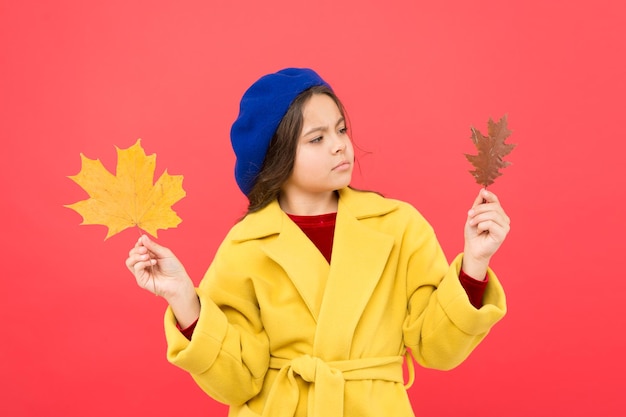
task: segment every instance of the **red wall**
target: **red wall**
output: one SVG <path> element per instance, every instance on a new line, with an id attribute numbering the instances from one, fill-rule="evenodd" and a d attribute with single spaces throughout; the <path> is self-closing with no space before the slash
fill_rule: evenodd
<path id="1" fill-rule="evenodd" d="M 233 157 L 227 136 L 242 92 L 259 75 L 288 66 L 313 66 L 331 83 L 347 105 L 353 125 L 353 138 L 363 150 L 354 184 L 414 203 L 434 225 L 449 258 L 461 249 L 464 215 L 477 191 L 463 153 L 472 151 L 470 125 L 485 130 L 487 119 L 508 114 L 515 149 L 508 159 L 513 162 L 493 186 L 512 219 L 512 232 L 492 264 L 508 290 L 509 314 L 465 363 L 449 373 L 419 369 L 417 382 L 410 392 L 418 416 L 619 416 L 626 412 L 621 385 L 625 372 L 623 323 L 626 286 L 623 261 L 625 175 L 623 171 L 626 71 L 626 14 L 622 1 L 402 1 L 392 2 L 319 0 L 315 2 L 273 1 L 63 1 L 47 2 L 0 0 L 0 118 L 2 186 L 1 271 L 0 416 L 226 415 L 226 409 L 204 395 L 186 374 L 166 362 L 162 320 L 164 301 L 138 289 L 123 262 L 139 231 L 128 230 L 105 241 L 104 226 L 80 226 L 80 215 L 62 206 L 87 197 L 68 177 L 80 171 L 80 152 L 115 169 L 115 146 L 126 148 L 140 138 L 147 153 L 157 153 L 157 173 L 183 174 L 187 196 L 174 206 L 184 221 L 178 228 L 159 232 L 159 241 L 175 250 L 197 282 L 202 277 L 220 240 L 246 206 L 232 176 Z"/>

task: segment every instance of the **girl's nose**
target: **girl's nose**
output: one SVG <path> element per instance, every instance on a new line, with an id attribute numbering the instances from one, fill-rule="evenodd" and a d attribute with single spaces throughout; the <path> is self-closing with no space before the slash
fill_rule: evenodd
<path id="1" fill-rule="evenodd" d="M 345 150 L 346 148 L 346 144 L 344 141 L 337 139 L 335 144 L 334 145 L 334 153 L 337 153 Z"/>

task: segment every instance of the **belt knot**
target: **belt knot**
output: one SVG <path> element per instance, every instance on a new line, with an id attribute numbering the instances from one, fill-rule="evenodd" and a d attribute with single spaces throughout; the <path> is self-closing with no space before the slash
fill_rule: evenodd
<path id="1" fill-rule="evenodd" d="M 303 355 L 293 359 L 291 363 L 291 368 L 293 372 L 299 375 L 304 380 L 310 383 L 315 382 L 318 375 L 327 375 L 332 374 L 336 375 L 342 373 L 335 369 L 330 368 L 324 361 L 319 358 L 308 355 Z"/>

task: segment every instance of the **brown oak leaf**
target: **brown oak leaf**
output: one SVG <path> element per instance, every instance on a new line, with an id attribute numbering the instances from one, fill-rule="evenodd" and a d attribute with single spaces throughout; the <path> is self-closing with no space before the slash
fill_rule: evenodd
<path id="1" fill-rule="evenodd" d="M 182 220 L 170 207 L 186 195 L 182 187 L 183 175 L 169 175 L 166 170 L 153 185 L 153 179 L 156 162 L 156 154 L 147 157 L 138 139 L 134 145 L 126 149 L 116 148 L 118 157 L 116 175 L 111 174 L 100 161 L 87 158 L 81 153 L 82 166 L 79 174 L 69 177 L 88 193 L 89 199 L 64 206 L 77 211 L 83 218 L 83 225 L 101 224 L 109 227 L 105 240 L 127 228 L 135 226 L 156 237 L 158 229 L 175 228 Z"/>
<path id="2" fill-rule="evenodd" d="M 505 140 L 509 137 L 512 132 L 507 128 L 507 115 L 505 115 L 496 123 L 490 118 L 488 122 L 488 135 L 484 136 L 481 132 L 472 127 L 472 140 L 478 151 L 477 155 L 464 154 L 470 163 L 474 166 L 474 170 L 469 171 L 474 177 L 477 183 L 486 187 L 492 184 L 496 178 L 502 175 L 499 170 L 512 164 L 501 159 L 510 153 L 516 145 L 505 143 Z"/>

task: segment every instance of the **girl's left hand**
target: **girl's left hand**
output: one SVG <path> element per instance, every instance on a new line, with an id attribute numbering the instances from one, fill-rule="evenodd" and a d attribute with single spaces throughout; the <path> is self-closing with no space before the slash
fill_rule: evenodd
<path id="1" fill-rule="evenodd" d="M 510 229 L 510 220 L 504 211 L 496 195 L 482 188 L 468 213 L 468 217 L 464 228 L 465 244 L 462 271 L 475 278 L 482 279 L 485 275 L 490 259 L 503 242 Z"/>

